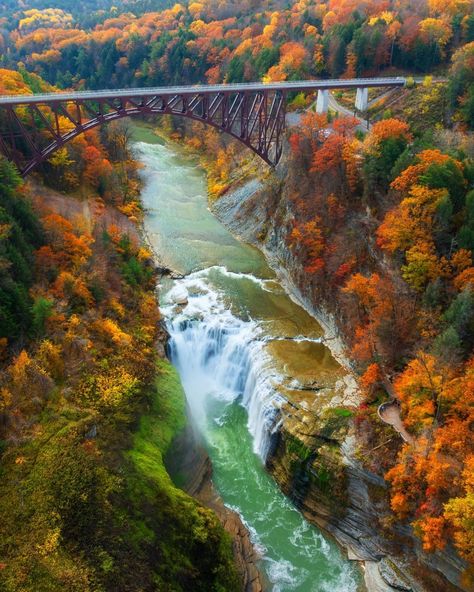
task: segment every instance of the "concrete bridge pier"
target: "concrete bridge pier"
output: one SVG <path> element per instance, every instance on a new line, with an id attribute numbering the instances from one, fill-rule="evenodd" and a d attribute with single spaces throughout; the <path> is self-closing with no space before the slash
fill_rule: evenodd
<path id="1" fill-rule="evenodd" d="M 329 106 L 329 90 L 325 89 L 318 90 L 316 106 L 316 113 L 327 113 Z"/>
<path id="2" fill-rule="evenodd" d="M 366 112 L 368 107 L 368 88 L 357 88 L 355 104 L 355 108 L 360 112 Z"/>

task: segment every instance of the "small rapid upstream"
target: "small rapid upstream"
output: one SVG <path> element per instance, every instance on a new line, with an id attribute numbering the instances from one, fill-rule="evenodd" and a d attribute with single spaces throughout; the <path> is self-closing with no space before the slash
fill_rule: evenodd
<path id="1" fill-rule="evenodd" d="M 179 372 L 193 417 L 202 434 L 214 467 L 214 483 L 225 504 L 239 512 L 262 556 L 260 567 L 273 592 L 355 592 L 360 584 L 357 568 L 344 558 L 336 545 L 303 519 L 263 468 L 280 421 L 280 407 L 284 396 L 291 392 L 298 398 L 298 387 L 316 380 L 326 382 L 329 392 L 344 373 L 320 340 L 322 333 L 317 322 L 287 296 L 258 251 L 236 241 L 207 209 L 205 174 L 194 162 L 180 155 L 167 145 L 136 142 L 134 151 L 144 165 L 143 201 L 146 208 L 145 230 L 162 263 L 183 274 L 184 279 L 164 281 L 161 289 L 162 309 L 171 338 L 170 345 L 171 357 Z"/>

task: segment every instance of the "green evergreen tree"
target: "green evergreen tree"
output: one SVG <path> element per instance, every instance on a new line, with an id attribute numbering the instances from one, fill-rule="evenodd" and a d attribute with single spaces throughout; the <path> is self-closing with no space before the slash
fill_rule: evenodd
<path id="1" fill-rule="evenodd" d="M 32 284 L 33 252 L 42 242 L 42 233 L 38 220 L 27 201 L 16 193 L 21 181 L 15 167 L 4 159 L 0 157 L 0 337 L 17 338 L 26 334 L 31 326 L 32 318 L 31 308 L 32 304 L 29 294 L 29 288 Z"/>

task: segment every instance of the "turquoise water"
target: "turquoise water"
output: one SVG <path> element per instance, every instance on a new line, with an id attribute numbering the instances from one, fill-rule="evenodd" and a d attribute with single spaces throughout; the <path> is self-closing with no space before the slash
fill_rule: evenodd
<path id="1" fill-rule="evenodd" d="M 180 155 L 171 146 L 138 142 L 135 146 L 136 154 L 145 165 L 143 199 L 146 209 L 145 230 L 162 263 L 186 275 L 182 280 L 166 281 L 162 287 L 162 308 L 171 336 L 172 359 L 179 371 L 194 419 L 204 438 L 214 469 L 214 483 L 225 503 L 239 512 L 261 554 L 260 568 L 272 592 L 354 592 L 360 588 L 360 577 L 356 566 L 345 558 L 335 544 L 318 529 L 308 523 L 281 492 L 263 467 L 272 431 L 277 428 L 280 399 L 276 386 L 287 380 L 303 380 L 302 376 L 290 374 L 302 365 L 328 381 L 341 377 L 341 369 L 328 350 L 318 341 L 322 333 L 318 323 L 286 295 L 258 250 L 236 241 L 207 209 L 205 174 L 194 161 Z M 282 337 L 291 340 L 279 342 L 278 357 L 269 345 Z"/>

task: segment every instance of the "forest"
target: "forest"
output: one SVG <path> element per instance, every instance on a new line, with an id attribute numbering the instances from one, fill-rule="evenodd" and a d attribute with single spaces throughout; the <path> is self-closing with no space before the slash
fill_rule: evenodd
<path id="1" fill-rule="evenodd" d="M 473 430 L 472 354 L 474 319 L 471 204 L 474 171 L 467 138 L 452 151 L 452 139 L 445 131 L 414 137 L 407 122 L 392 117 L 376 122 L 363 140 L 355 138 L 352 121 L 336 120 L 333 125 L 335 133 L 325 140 L 321 134 L 328 122 L 318 115 L 308 115 L 301 129 L 291 139 L 296 171 L 307 162 L 310 173 L 308 183 L 291 186 L 296 221 L 288 237 L 288 248 L 296 251 L 316 289 L 330 289 L 335 298 L 337 313 L 348 333 L 352 357 L 361 372 L 360 383 L 365 394 L 356 419 L 362 440 L 370 447 L 377 446 L 375 407 L 388 394 L 400 400 L 404 424 L 415 441 L 402 447 L 396 459 L 385 454 L 371 461 L 388 469 L 385 476 L 391 484 L 391 507 L 399 518 L 409 517 L 427 552 L 443 547 L 453 536 L 462 554 L 472 562 L 471 529 Z M 364 231 L 357 237 L 356 225 Z M 345 239 L 351 237 L 350 252 Z M 422 94 L 433 93 L 431 87 Z"/>
<path id="2" fill-rule="evenodd" d="M 289 4 L 282 2 L 193 2 L 186 5 L 177 4 L 152 13 L 141 3 L 121 3 L 120 8 L 101 2 L 100 9 L 91 13 L 83 2 L 42 10 L 34 7 L 24 12 L 14 2 L 3 5 L 0 47 L 4 49 L 0 64 L 15 68 L 21 64 L 58 87 L 116 88 L 134 86 L 156 86 L 177 83 L 266 80 L 291 80 L 310 77 L 368 76 L 392 68 L 421 73 L 441 71 L 457 48 L 474 40 L 474 18 L 471 1 L 464 0 L 412 2 L 335 0 L 320 4 L 306 0 Z"/>
<path id="3" fill-rule="evenodd" d="M 302 271 L 302 289 L 331 310 L 346 341 L 361 388 L 361 401 L 353 417 L 360 449 L 378 450 L 366 465 L 388 481 L 391 518 L 379 528 L 389 533 L 395 522 L 409 523 L 427 554 L 453 545 L 466 564 L 466 587 L 474 582 L 474 9 L 473 0 L 342 0 L 285 2 L 205 0 L 173 5 L 140 0 L 120 3 L 59 0 L 55 2 L 0 0 L 0 94 L 32 93 L 69 88 L 117 88 L 177 84 L 365 77 L 401 74 L 425 80 L 398 93 L 396 100 L 376 110 L 370 131 L 360 132 L 358 119 L 314 112 L 307 96 L 291 96 L 289 109 L 303 111 L 299 125 L 288 130 L 285 158 L 288 176 L 278 189 L 290 213 L 285 245 Z M 5 590 L 238 590 L 228 537 L 213 514 L 173 486 L 162 465 L 154 468 L 147 455 L 163 453 L 184 422 L 183 397 L 170 366 L 156 353 L 155 345 L 161 338 L 153 267 L 136 231 L 141 218 L 139 163 L 132 157 L 128 127 L 118 123 L 85 133 L 56 152 L 31 181 L 24 183 L 13 166 L 0 156 L 0 398 L 1 502 L 0 581 Z M 167 122 L 169 133 L 199 155 L 209 172 L 209 192 L 214 200 L 242 180 L 242 171 L 260 174 L 255 159 L 215 132 L 190 123 Z M 388 446 L 376 412 L 380 402 L 396 397 L 411 441 Z M 87 217 L 82 207 L 49 208 L 38 187 L 43 184 L 76 203 L 87 202 Z M 153 443 L 145 427 L 154 417 L 159 418 Z M 165 404 L 159 393 L 170 391 L 171 403 Z M 140 572 L 144 580 L 133 583 L 130 574 Z M 149 506 L 161 509 L 150 519 Z M 22 503 L 15 502 L 20 487 Z"/>
<path id="4" fill-rule="evenodd" d="M 102 135 L 92 132 L 53 157 L 43 174 L 51 187 L 74 188 L 77 196 L 57 194 L 45 198 L 38 184 L 25 184 L 11 164 L 0 158 L 0 348 L 1 362 L 0 435 L 1 453 L 0 514 L 1 518 L 0 577 L 2 590 L 95 590 L 163 589 L 172 585 L 174 590 L 237 590 L 237 580 L 229 541 L 215 515 L 173 485 L 162 462 L 167 449 L 185 425 L 184 394 L 174 371 L 155 346 L 164 342 L 154 290 L 156 277 L 150 253 L 143 247 L 136 228 L 140 184 L 125 128 L 118 125 L 104 129 Z M 9 92 L 31 92 L 31 88 L 47 88 L 38 77 L 2 71 L 2 84 L 7 84 Z"/>

